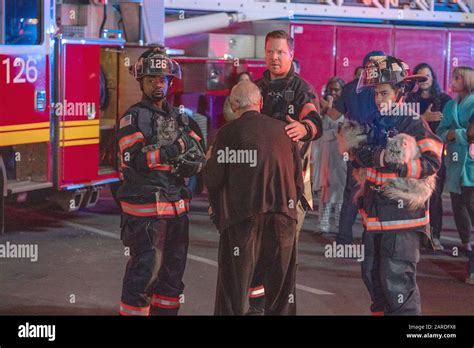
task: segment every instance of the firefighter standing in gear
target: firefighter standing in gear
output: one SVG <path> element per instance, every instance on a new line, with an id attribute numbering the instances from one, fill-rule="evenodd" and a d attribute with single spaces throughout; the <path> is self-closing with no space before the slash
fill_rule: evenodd
<path id="1" fill-rule="evenodd" d="M 315 104 L 316 96 L 311 85 L 297 74 L 294 70 L 293 60 L 294 54 L 294 41 L 285 31 L 277 30 L 267 34 L 265 42 L 266 65 L 267 69 L 264 73 L 263 78 L 256 81 L 263 97 L 263 107 L 261 113 L 284 122 L 288 123 L 286 127 L 287 134 L 293 141 L 297 141 L 300 148 L 303 170 L 304 190 L 303 195 L 297 206 L 297 241 L 303 224 L 306 210 L 313 209 L 310 166 L 311 141 L 318 139 L 322 134 L 322 123 Z M 257 315 L 263 314 L 265 295 L 263 284 L 262 266 L 258 265 L 249 290 L 249 297 L 250 309 L 248 314 Z"/>
<path id="2" fill-rule="evenodd" d="M 129 108 L 120 121 L 118 136 L 123 183 L 117 193 L 122 209 L 121 237 L 124 244 L 131 252 L 124 276 L 120 309 L 120 315 L 177 315 L 184 286 L 182 279 L 186 264 L 188 244 L 189 224 L 187 215 L 191 196 L 185 185 L 184 177 L 189 177 L 200 171 L 204 161 L 204 152 L 199 142 L 201 139 L 189 129 L 188 119 L 168 104 L 165 98 L 172 79 L 181 77 L 179 65 L 167 56 L 162 46 L 145 51 L 130 71 L 139 83 L 143 94 L 141 101 Z"/>
<path id="3" fill-rule="evenodd" d="M 359 80 L 358 91 L 370 86 L 374 86 L 376 106 L 381 110 L 388 105 L 388 111 L 377 115 L 367 137 L 367 143 L 351 152 L 355 168 L 367 168 L 367 175 L 360 210 L 364 227 L 363 243 L 365 247 L 365 258 L 362 265 L 362 276 L 371 296 L 372 302 L 371 310 L 373 315 L 421 315 L 420 293 L 416 281 L 416 269 L 419 258 L 420 241 L 423 234 L 429 234 L 429 219 L 428 200 L 422 208 L 408 209 L 406 202 L 391 199 L 384 195 L 382 186 L 387 179 L 396 177 L 422 179 L 434 174 L 439 170 L 441 164 L 442 142 L 431 131 L 426 123 L 416 112 L 412 114 L 401 108 L 405 94 L 416 87 L 417 82 L 425 80 L 423 75 L 410 75 L 408 66 L 402 61 L 392 56 L 371 58 Z M 407 134 L 415 138 L 421 157 L 403 164 L 386 163 L 385 148 L 388 138 L 400 133 Z"/>

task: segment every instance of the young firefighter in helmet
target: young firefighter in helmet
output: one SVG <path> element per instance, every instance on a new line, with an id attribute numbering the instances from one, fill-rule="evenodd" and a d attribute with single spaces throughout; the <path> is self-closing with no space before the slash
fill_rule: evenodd
<path id="1" fill-rule="evenodd" d="M 173 78 L 181 78 L 180 67 L 175 61 L 169 58 L 161 46 L 143 53 L 135 65 L 131 67 L 131 73 L 140 84 L 142 100 L 129 108 L 120 121 L 118 140 L 123 183 L 118 192 L 118 196 L 122 206 L 122 241 L 130 250 L 130 256 L 124 276 L 120 309 L 120 315 L 177 315 L 184 286 L 182 279 L 187 258 L 189 223 L 187 215 L 191 196 L 185 185 L 184 178 L 192 176 L 200 171 L 204 161 L 204 152 L 198 136 L 190 129 L 187 117 L 167 103 L 165 98 Z"/>
<path id="2" fill-rule="evenodd" d="M 421 236 L 429 233 L 429 220 L 428 200 L 434 186 L 434 176 L 441 166 L 442 143 L 431 131 L 414 107 L 404 104 L 404 95 L 416 87 L 418 82 L 427 79 L 420 75 L 410 75 L 408 66 L 401 60 L 391 56 L 371 57 L 359 79 L 358 92 L 369 86 L 374 86 L 376 105 L 380 112 L 375 118 L 374 122 L 366 128 L 366 140 L 351 151 L 354 166 L 363 169 L 366 174 L 359 211 L 362 217 L 364 228 L 363 243 L 365 247 L 365 258 L 362 265 L 362 276 L 371 296 L 372 302 L 371 310 L 373 315 L 421 315 L 420 293 L 416 281 L 416 268 L 420 256 L 419 252 Z M 401 145 L 393 141 L 397 139 L 404 139 Z M 422 200 L 418 191 L 425 193 Z M 408 153 L 418 154 L 409 158 Z M 431 179 L 431 186 L 425 182 Z M 406 190 L 411 184 L 412 190 Z"/>

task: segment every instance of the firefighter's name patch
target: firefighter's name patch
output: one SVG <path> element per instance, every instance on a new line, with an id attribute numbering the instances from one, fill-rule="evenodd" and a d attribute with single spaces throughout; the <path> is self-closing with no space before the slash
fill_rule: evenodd
<path id="1" fill-rule="evenodd" d="M 132 121 L 132 115 L 130 114 L 121 118 L 120 123 L 120 128 L 123 128 L 129 125 L 131 125 Z"/>

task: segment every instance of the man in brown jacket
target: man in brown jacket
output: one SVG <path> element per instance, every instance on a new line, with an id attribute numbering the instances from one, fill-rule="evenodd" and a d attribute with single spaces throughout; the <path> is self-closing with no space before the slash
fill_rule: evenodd
<path id="1" fill-rule="evenodd" d="M 249 288 L 257 260 L 261 258 L 265 273 L 264 282 L 266 298 L 265 315 L 279 315 L 296 314 L 295 294 L 296 258 L 296 239 L 297 205 L 303 189 L 301 161 L 297 145 L 286 135 L 285 123 L 260 114 L 262 99 L 258 87 L 251 82 L 241 82 L 232 89 L 230 101 L 237 118 L 220 129 L 204 171 L 204 179 L 209 192 L 211 207 L 216 217 L 216 223 L 221 235 L 219 249 L 219 265 L 215 311 L 215 315 L 244 315 Z"/>

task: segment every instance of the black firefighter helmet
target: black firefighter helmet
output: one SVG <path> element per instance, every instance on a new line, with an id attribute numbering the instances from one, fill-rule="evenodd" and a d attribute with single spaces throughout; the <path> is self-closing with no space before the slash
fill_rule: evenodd
<path id="1" fill-rule="evenodd" d="M 369 59 L 360 77 L 357 88 L 357 93 L 360 93 L 363 89 L 381 84 L 390 84 L 394 87 L 399 89 L 402 95 L 416 90 L 418 86 L 418 82 L 423 82 L 427 80 L 426 76 L 419 74 L 415 75 L 411 75 L 410 68 L 404 61 L 393 56 L 374 56 Z"/>
<path id="2" fill-rule="evenodd" d="M 157 46 L 146 51 L 141 55 L 136 63 L 129 68 L 130 74 L 137 80 L 139 80 L 145 76 L 164 76 L 181 79 L 181 69 L 178 63 L 167 55 L 165 48 L 162 46 Z"/>

